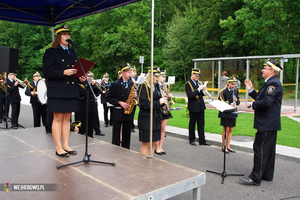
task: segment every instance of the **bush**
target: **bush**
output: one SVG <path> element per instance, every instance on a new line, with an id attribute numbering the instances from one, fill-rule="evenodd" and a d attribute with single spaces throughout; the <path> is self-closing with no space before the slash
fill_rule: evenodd
<path id="1" fill-rule="evenodd" d="M 177 97 L 179 98 L 173 97 L 172 96 L 172 100 L 176 103 L 186 103 L 186 99 L 182 97 Z"/>

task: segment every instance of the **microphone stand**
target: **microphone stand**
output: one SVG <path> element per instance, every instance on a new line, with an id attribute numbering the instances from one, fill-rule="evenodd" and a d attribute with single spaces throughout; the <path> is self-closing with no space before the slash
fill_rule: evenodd
<path id="1" fill-rule="evenodd" d="M 85 154 L 82 161 L 79 161 L 63 165 L 57 166 L 57 169 L 68 166 L 81 163 L 87 163 L 91 162 L 95 163 L 104 164 L 115 166 L 115 163 L 113 163 L 98 161 L 90 160 L 91 154 L 88 154 L 88 117 L 89 113 L 88 113 L 89 95 L 89 89 L 91 90 L 95 101 L 97 100 L 96 96 L 92 88 L 90 83 L 87 78 L 87 76 L 81 62 L 80 61 L 74 47 L 76 45 L 73 45 L 73 50 L 74 48 L 75 55 L 80 65 L 82 71 L 86 79 L 86 81 L 89 87 L 87 88 L 86 95 L 86 120 L 85 141 Z"/>

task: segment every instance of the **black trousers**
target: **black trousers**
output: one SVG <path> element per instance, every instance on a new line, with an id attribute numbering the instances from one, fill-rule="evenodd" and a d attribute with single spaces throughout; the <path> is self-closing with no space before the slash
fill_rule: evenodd
<path id="1" fill-rule="evenodd" d="M 112 129 L 113 134 L 112 139 L 112 144 L 119 146 L 120 146 L 120 132 L 122 131 L 122 144 L 121 146 L 125 148 L 130 149 L 131 131 L 132 122 L 131 120 L 129 121 L 114 121 L 113 126 L 113 131 Z M 122 130 L 121 129 L 122 126 Z"/>
<path id="2" fill-rule="evenodd" d="M 88 126 L 88 132 L 87 134 L 88 136 L 93 138 L 94 121 L 95 121 L 94 119 L 96 115 L 96 113 L 88 113 L 88 124 L 86 124 L 86 113 L 78 113 L 80 118 L 81 123 L 81 127 L 79 129 L 79 133 L 81 134 L 85 134 L 86 130 L 86 126 Z"/>
<path id="3" fill-rule="evenodd" d="M 34 127 L 40 127 L 41 125 L 41 118 L 42 120 L 43 126 L 46 126 L 47 112 L 46 114 L 47 105 L 36 104 L 32 104 L 33 115 L 34 121 Z"/>
<path id="4" fill-rule="evenodd" d="M 17 127 L 18 124 L 18 120 L 20 112 L 20 102 L 16 103 L 11 103 L 12 112 L 11 113 L 11 125 Z"/>
<path id="5" fill-rule="evenodd" d="M 110 125 L 113 125 L 113 107 L 108 107 L 106 103 L 104 105 L 103 103 L 104 117 L 104 121 L 107 126 L 108 124 L 108 109 L 110 112 Z"/>
<path id="6" fill-rule="evenodd" d="M 206 142 L 204 132 L 204 124 L 205 126 L 204 119 L 204 111 L 200 112 L 189 112 L 190 119 L 189 124 L 189 142 L 195 142 L 196 137 L 195 136 L 195 126 L 197 122 L 197 127 L 199 140 L 199 144 L 202 144 Z"/>
<path id="7" fill-rule="evenodd" d="M 94 129 L 96 133 L 100 133 L 101 132 L 100 127 L 100 122 L 98 112 L 96 112 L 94 114 Z M 96 110 L 98 111 L 98 109 Z"/>
<path id="8" fill-rule="evenodd" d="M 0 98 L 0 120 L 2 120 L 3 119 L 5 114 L 6 114 L 6 98 Z"/>
<path id="9" fill-rule="evenodd" d="M 262 179 L 263 180 L 272 181 L 273 179 L 275 163 L 276 143 L 277 135 L 277 131 L 260 131 L 258 130 L 255 136 L 255 139 L 253 144 L 254 158 L 254 165 L 252 171 L 252 172 L 249 176 L 252 180 L 258 183 L 260 183 Z"/>

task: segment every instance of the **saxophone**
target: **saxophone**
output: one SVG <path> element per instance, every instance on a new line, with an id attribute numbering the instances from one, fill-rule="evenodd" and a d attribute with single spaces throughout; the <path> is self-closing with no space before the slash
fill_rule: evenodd
<path id="1" fill-rule="evenodd" d="M 2 89 L 6 94 L 6 89 L 5 85 L 6 81 L 6 77 L 4 72 L 1 72 L 0 75 L 0 80 L 4 81 L 2 82 L 0 82 L 0 89 Z"/>
<path id="2" fill-rule="evenodd" d="M 128 97 L 126 101 L 127 105 L 128 103 L 128 108 L 124 110 L 124 114 L 126 114 L 130 115 L 132 112 L 134 107 L 137 103 L 137 100 L 133 98 L 133 94 L 135 91 L 135 81 L 133 85 L 134 86 L 132 86 Z"/>

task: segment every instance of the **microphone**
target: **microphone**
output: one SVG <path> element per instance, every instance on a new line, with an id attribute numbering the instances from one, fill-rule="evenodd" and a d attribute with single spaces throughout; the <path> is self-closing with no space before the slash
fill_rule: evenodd
<path id="1" fill-rule="evenodd" d="M 70 44 L 72 44 L 72 46 L 77 47 L 78 47 L 78 45 L 70 39 L 65 40 Z"/>

